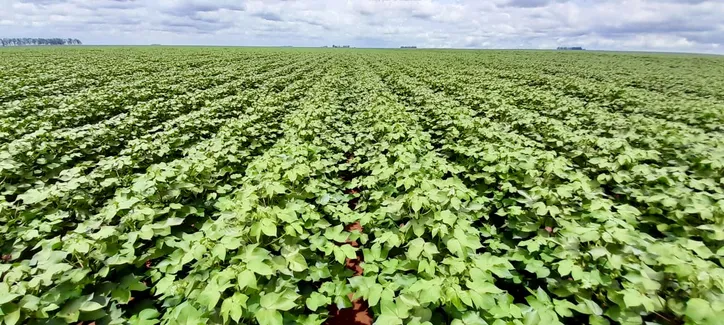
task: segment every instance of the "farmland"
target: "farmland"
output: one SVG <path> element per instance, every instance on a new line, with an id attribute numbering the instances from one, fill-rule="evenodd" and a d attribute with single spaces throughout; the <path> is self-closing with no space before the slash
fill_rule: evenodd
<path id="1" fill-rule="evenodd" d="M 724 309 L 724 57 L 592 52 L 218 48 L 90 47 L 86 48 L 0 49 L 0 318 L 3 324 L 350 324 L 444 324 L 721 324 Z"/>

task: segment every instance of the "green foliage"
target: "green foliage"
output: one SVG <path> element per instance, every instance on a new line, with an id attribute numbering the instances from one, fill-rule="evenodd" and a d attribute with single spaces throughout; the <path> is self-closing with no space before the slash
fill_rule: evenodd
<path id="1" fill-rule="evenodd" d="M 426 51 L 412 52 L 365 50 L 343 52 L 319 50 L 167 48 L 159 49 L 80 48 L 0 51 L 0 277 L 0 320 L 2 324 L 84 323 L 111 324 L 322 324 L 329 316 L 327 306 L 350 307 L 353 299 L 365 299 L 377 324 L 718 324 L 724 315 L 724 67 L 720 58 L 604 53 Z M 350 260 L 361 260 L 362 275 L 346 267 Z"/>

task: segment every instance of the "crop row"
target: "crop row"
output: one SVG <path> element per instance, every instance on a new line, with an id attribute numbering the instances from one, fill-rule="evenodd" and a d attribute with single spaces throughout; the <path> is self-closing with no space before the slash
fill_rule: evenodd
<path id="1" fill-rule="evenodd" d="M 13 66 L 1 70 L 0 141 L 0 233 L 0 319 L 6 324 L 78 323 L 185 324 L 339 324 L 351 318 L 383 324 L 715 324 L 724 314 L 724 154 L 722 81 L 714 76 L 716 59 L 696 59 L 711 66 L 707 71 L 685 59 L 613 54 L 439 51 L 212 49 L 90 49 L 67 49 L 67 58 L 50 55 L 48 71 L 37 71 L 44 58 L 32 50 L 0 52 Z M 663 71 L 650 71 L 651 62 L 667 64 Z M 670 83 L 669 71 L 688 71 Z M 621 68 L 608 71 L 609 64 L 620 61 Z M 84 64 L 92 67 L 87 72 L 75 71 Z"/>

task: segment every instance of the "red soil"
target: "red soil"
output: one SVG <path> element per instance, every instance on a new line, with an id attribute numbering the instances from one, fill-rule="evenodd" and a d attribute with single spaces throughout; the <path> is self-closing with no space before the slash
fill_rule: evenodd
<path id="1" fill-rule="evenodd" d="M 329 313 L 329 317 L 325 323 L 327 325 L 371 325 L 373 321 L 367 302 L 361 299 L 357 299 L 353 300 L 353 294 L 347 295 L 352 302 L 352 307 L 340 309 L 335 305 L 328 306 Z M 360 266 L 363 261 L 363 256 L 360 251 L 356 259 L 345 258 L 345 266 L 354 272 L 354 276 L 362 276 L 364 269 Z M 363 227 L 358 221 L 345 227 L 345 230 L 349 232 L 356 231 L 363 232 Z M 348 205 L 351 210 L 355 209 L 359 200 L 358 197 L 351 200 Z M 361 192 L 359 188 L 345 190 L 345 194 L 357 194 Z M 345 243 L 355 247 L 360 247 L 359 243 L 355 240 L 353 241 L 348 239 Z M 351 153 L 346 154 L 347 159 L 347 163 L 351 163 L 355 156 Z"/>
<path id="2" fill-rule="evenodd" d="M 370 325 L 374 322 L 368 309 L 369 308 L 368 303 L 360 299 L 352 301 L 353 306 L 349 308 L 339 309 L 333 305 L 328 306 L 330 318 L 324 323 L 327 325 Z M 350 300 L 352 295 L 350 293 Z"/>

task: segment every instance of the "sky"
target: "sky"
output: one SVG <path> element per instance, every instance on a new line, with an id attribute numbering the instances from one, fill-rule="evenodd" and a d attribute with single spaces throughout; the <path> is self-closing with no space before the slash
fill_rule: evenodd
<path id="1" fill-rule="evenodd" d="M 155 0 L 0 0 L 0 37 L 46 37 L 78 38 L 86 44 L 107 45 L 117 44 L 140 45 L 154 44 L 177 45 L 294 46 L 349 45 L 355 47 L 393 47 L 408 46 L 446 48 L 533 48 L 548 49 L 560 46 L 581 46 L 587 49 L 724 53 L 724 0 L 417 0 Z"/>

